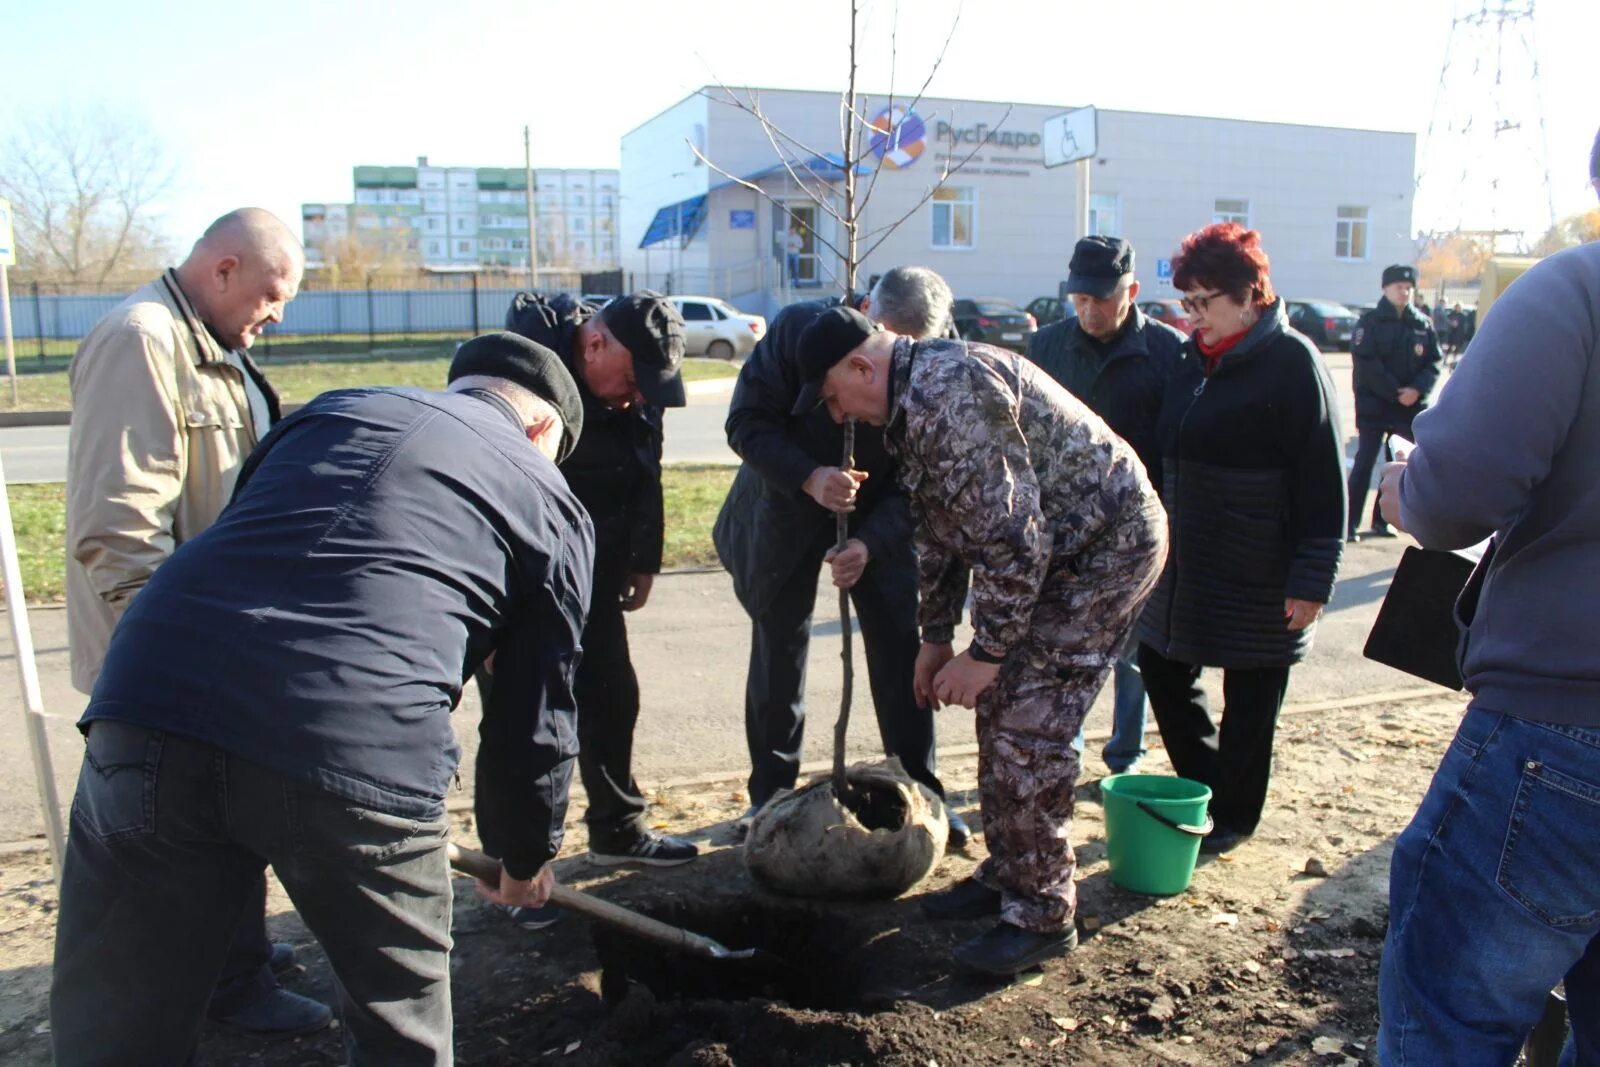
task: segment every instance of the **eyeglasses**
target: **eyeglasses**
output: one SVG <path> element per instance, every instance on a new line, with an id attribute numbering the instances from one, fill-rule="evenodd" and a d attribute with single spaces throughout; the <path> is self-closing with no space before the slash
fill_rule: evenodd
<path id="1" fill-rule="evenodd" d="M 1193 297 L 1183 297 L 1180 301 L 1181 306 L 1187 313 L 1205 313 L 1210 301 L 1226 295 L 1222 290 Z"/>

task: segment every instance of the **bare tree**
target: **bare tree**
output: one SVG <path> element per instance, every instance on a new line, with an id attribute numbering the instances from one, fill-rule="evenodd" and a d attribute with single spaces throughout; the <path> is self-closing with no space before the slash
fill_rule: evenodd
<path id="1" fill-rule="evenodd" d="M 63 109 L 50 116 L 25 122 L 0 146 L 0 194 L 12 200 L 20 279 L 84 285 L 99 285 L 142 278 L 170 261 L 173 248 L 156 226 L 152 206 L 172 187 L 173 165 L 161 142 L 142 122 L 101 109 L 85 112 Z"/>
<path id="2" fill-rule="evenodd" d="M 894 84 L 897 61 L 898 2 L 891 27 L 889 90 L 884 128 L 876 126 L 865 116 L 865 98 L 857 92 L 860 0 L 850 0 L 847 78 L 839 102 L 839 163 L 842 185 L 842 206 L 834 203 L 831 158 L 779 126 L 765 113 L 758 94 L 746 89 L 742 95 L 719 82 L 720 96 L 708 97 L 741 110 L 756 120 L 789 178 L 820 211 L 834 220 L 844 236 L 836 245 L 813 229 L 813 238 L 839 258 L 842 268 L 839 277 L 846 301 L 856 292 L 858 267 L 903 223 L 933 197 L 936 192 L 986 145 L 982 139 L 959 161 L 946 157 L 935 178 L 906 212 L 884 225 L 863 233 L 861 219 L 892 149 L 898 142 L 900 118 L 914 111 L 941 65 L 961 19 L 959 8 L 944 43 L 915 96 L 897 107 Z M 847 806 L 856 807 L 863 799 L 849 781 L 845 766 L 845 750 L 853 687 L 853 668 L 849 592 L 840 589 L 843 678 L 839 716 L 835 723 L 832 782 L 834 794 Z M 787 205 L 754 182 L 730 173 L 708 158 L 691 140 L 688 148 L 708 168 L 784 210 L 793 225 L 805 224 Z M 868 137 L 885 138 L 868 182 L 863 190 L 859 172 L 867 155 Z M 845 425 L 842 465 L 845 470 L 854 466 L 854 420 Z M 840 514 L 836 522 L 836 546 L 842 550 L 848 537 L 848 517 Z M 997 127 L 1011 114 L 1008 107 Z"/>

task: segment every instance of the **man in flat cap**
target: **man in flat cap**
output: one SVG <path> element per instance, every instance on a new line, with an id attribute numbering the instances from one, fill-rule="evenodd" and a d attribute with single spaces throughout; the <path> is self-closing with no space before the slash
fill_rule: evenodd
<path id="1" fill-rule="evenodd" d="M 1382 273 L 1383 299 L 1360 319 L 1352 339 L 1352 372 L 1356 403 L 1358 444 L 1348 483 L 1348 542 L 1360 541 L 1358 525 L 1365 506 L 1377 456 L 1392 433 L 1411 440 L 1413 418 L 1427 407 L 1428 398 L 1439 378 L 1443 356 L 1433 322 L 1412 304 L 1417 272 L 1411 265 L 1390 265 Z M 1380 515 L 1376 515 L 1367 536 L 1394 537 Z"/>
<path id="2" fill-rule="evenodd" d="M 801 386 L 797 340 L 805 328 L 838 300 L 795 303 L 781 310 L 739 374 L 726 422 L 729 445 L 743 459 L 713 531 L 720 559 L 732 574 L 735 592 L 751 619 L 751 644 L 745 699 L 745 727 L 751 762 L 748 816 L 798 780 L 805 720 L 804 685 L 819 571 L 826 564 L 835 587 L 849 590 L 860 622 L 873 703 L 885 755 L 898 757 L 908 775 L 943 798 L 945 789 L 936 774 L 934 724 L 912 693 L 912 675 L 919 646 L 916 623 L 916 576 L 906 498 L 877 428 L 857 427 L 853 471 L 841 470 L 843 431 L 822 410 L 792 411 Z M 893 268 L 875 280 L 863 311 L 896 332 L 917 339 L 942 335 L 950 320 L 952 297 L 947 283 L 931 269 L 911 266 Z M 951 846 L 964 846 L 971 832 L 952 809 L 948 813 Z M 848 513 L 849 537 L 842 551 L 835 551 L 836 514 Z"/>
<path id="3" fill-rule="evenodd" d="M 633 736 L 640 707 L 639 685 L 629 653 L 625 614 L 644 607 L 661 564 L 664 530 L 661 472 L 663 407 L 683 407 L 685 396 L 680 374 L 684 348 L 684 323 L 674 304 L 648 289 L 613 301 L 600 310 L 562 295 L 547 299 L 531 293 L 518 293 L 507 316 L 507 328 L 558 353 L 577 382 L 584 412 L 584 432 L 561 470 L 574 494 L 590 513 L 595 527 L 594 597 L 574 687 L 579 709 L 579 770 L 588 802 L 585 817 L 593 863 L 675 865 L 694 859 L 699 849 L 687 839 L 655 833 L 643 821 L 647 804 L 631 772 Z M 534 930 L 555 921 L 559 913 L 551 908 L 513 916 L 524 926 Z M 480 687 L 492 691 L 492 677 L 479 673 Z"/>
<path id="4" fill-rule="evenodd" d="M 1114 432 L 1133 447 L 1148 472 L 1156 458 L 1155 425 L 1165 386 L 1183 365 L 1183 336 L 1173 327 L 1146 317 L 1135 304 L 1141 286 L 1136 278 L 1134 250 L 1126 240 L 1096 234 L 1078 241 L 1070 261 L 1066 286 L 1076 315 L 1041 328 L 1028 343 L 1027 356 L 1105 421 Z M 1130 635 L 1130 646 L 1119 658 L 1114 669 L 1113 731 L 1101 754 L 1112 773 L 1133 772 L 1146 753 L 1144 740 L 1148 704 L 1136 661 L 1136 638 Z"/>
<path id="5" fill-rule="evenodd" d="M 496 693 L 483 712 L 478 830 L 485 846 L 504 862 L 500 884 L 479 888 L 498 904 L 540 906 L 554 885 L 549 863 L 560 845 L 573 745 L 571 674 L 587 609 L 593 540 L 591 524 L 553 463 L 570 451 L 583 423 L 577 387 L 555 354 L 507 332 L 470 340 L 456 355 L 448 392 L 366 387 L 325 393 L 277 425 L 249 457 L 231 503 L 213 526 L 182 546 L 152 575 L 116 629 L 81 725 L 88 737 L 63 873 L 51 1006 L 56 1063 L 186 1063 L 234 927 L 269 864 L 336 972 L 348 1056 L 353 1063 L 432 1064 L 451 1061 L 449 823 L 443 801 L 459 757 L 449 717 L 463 686 L 463 667 L 498 651 Z"/>
<path id="6" fill-rule="evenodd" d="M 799 339 L 805 387 L 798 406 L 823 400 L 836 421 L 850 416 L 881 428 L 910 503 L 919 568 L 921 644 L 913 683 L 918 699 L 933 709 L 945 703 L 977 708 L 981 806 L 988 857 L 970 880 L 925 900 L 924 909 L 937 918 L 995 916 L 998 924 L 954 949 L 958 963 L 986 974 L 1011 975 L 1076 946 L 1074 856 L 1068 840 L 1078 762 L 1072 740 L 1121 651 L 1139 610 L 1158 578 L 1167 548 L 1165 514 L 1135 452 L 1084 405 L 1025 357 L 986 345 L 940 340 L 916 342 L 873 327 L 860 313 L 840 308 L 822 314 Z M 971 573 L 973 643 L 957 656 L 951 646 Z"/>

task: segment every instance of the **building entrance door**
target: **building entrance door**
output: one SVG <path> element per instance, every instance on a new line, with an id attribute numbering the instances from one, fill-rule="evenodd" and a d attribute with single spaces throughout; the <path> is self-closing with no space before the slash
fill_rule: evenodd
<path id="1" fill-rule="evenodd" d="M 773 231 L 783 272 L 783 283 L 788 288 L 817 288 L 823 284 L 822 256 L 823 246 L 817 241 L 818 207 L 813 203 L 808 201 L 772 204 Z"/>

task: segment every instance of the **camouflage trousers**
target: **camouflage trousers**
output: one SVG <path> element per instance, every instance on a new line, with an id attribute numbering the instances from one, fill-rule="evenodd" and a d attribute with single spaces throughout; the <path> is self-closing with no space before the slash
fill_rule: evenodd
<path id="1" fill-rule="evenodd" d="M 1030 931 L 1056 932 L 1071 924 L 1075 910 L 1075 856 L 1069 840 L 1079 759 L 1071 744 L 1099 693 L 1161 571 L 1166 555 L 1166 526 L 1159 504 L 1145 506 L 1074 561 L 1049 573 L 1034 611 L 1027 640 L 1007 657 L 995 682 L 981 695 L 977 705 L 978 769 L 983 829 L 989 855 L 973 877 L 1002 894 L 1001 920 Z"/>

